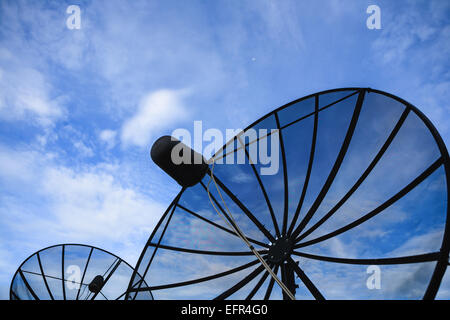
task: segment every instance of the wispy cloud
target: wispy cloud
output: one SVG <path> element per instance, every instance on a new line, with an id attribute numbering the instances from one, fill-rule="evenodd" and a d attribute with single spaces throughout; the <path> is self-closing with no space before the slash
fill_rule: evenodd
<path id="1" fill-rule="evenodd" d="M 63 117 L 65 113 L 64 106 L 64 96 L 54 96 L 51 84 L 42 73 L 32 67 L 26 66 L 19 60 L 11 52 L 4 48 L 0 48 L 0 117 L 5 120 L 12 121 L 28 121 L 37 125 L 48 126 L 52 125 L 54 121 Z"/>
<path id="2" fill-rule="evenodd" d="M 405 2 L 401 4 L 401 12 L 396 11 L 400 3 L 389 3 L 382 6 L 384 26 L 380 36 L 373 42 L 372 46 L 374 53 L 371 59 L 384 68 L 388 67 L 388 71 L 395 83 L 397 93 L 404 97 L 409 101 L 422 109 L 444 135 L 444 141 L 449 142 L 447 136 L 450 128 L 446 120 L 450 115 L 450 106 L 448 102 L 450 97 L 450 75 L 448 71 L 450 67 L 448 57 L 450 53 L 450 30 L 449 19 L 450 4 L 444 1 L 434 0 L 432 1 Z M 406 75 L 408 81 L 403 81 Z"/>
<path id="3" fill-rule="evenodd" d="M 113 130 L 105 129 L 107 130 L 102 130 L 99 135 L 99 139 L 106 144 L 108 149 L 112 149 L 116 144 L 116 140 L 117 132 Z"/>

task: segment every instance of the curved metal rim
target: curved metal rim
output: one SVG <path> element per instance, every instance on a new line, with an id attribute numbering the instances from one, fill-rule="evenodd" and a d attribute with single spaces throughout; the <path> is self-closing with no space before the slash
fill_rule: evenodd
<path id="1" fill-rule="evenodd" d="M 266 114 L 246 127 L 242 132 L 244 132 L 253 127 L 270 116 L 275 115 L 282 110 L 290 106 L 305 100 L 318 96 L 335 92 L 346 91 L 354 91 L 356 92 L 365 90 L 368 93 L 373 92 L 391 98 L 404 105 L 406 109 L 413 111 L 424 123 L 431 133 L 438 147 L 441 154 L 446 177 L 447 197 L 447 210 L 445 227 L 439 257 L 432 276 L 425 293 L 422 299 L 430 300 L 435 298 L 449 262 L 448 263 L 450 248 L 450 157 L 448 151 L 442 138 L 433 123 L 416 107 L 407 101 L 393 94 L 380 90 L 370 88 L 358 87 L 347 87 L 321 91 L 300 98 L 283 105 Z M 128 290 L 132 289 L 132 284 L 137 273 L 137 269 L 140 265 L 145 254 L 149 244 L 172 207 L 177 204 L 175 200 L 180 198 L 185 189 L 183 188 L 177 195 L 165 212 L 154 229 L 139 258 L 130 281 Z M 224 146 L 236 138 L 234 137 L 226 142 Z M 214 158 L 217 154 L 217 151 L 213 156 Z M 126 297 L 129 296 L 127 291 Z"/>
<path id="2" fill-rule="evenodd" d="M 12 287 L 15 279 L 19 271 L 26 262 L 39 253 L 46 250 L 57 247 L 70 246 L 75 246 L 91 248 L 97 250 L 104 252 L 114 257 L 124 263 L 133 271 L 132 276 L 134 278 L 135 274 L 139 275 L 135 270 L 129 263 L 113 253 L 101 248 L 89 245 L 76 243 L 64 243 L 62 244 L 58 244 L 49 246 L 34 252 L 34 253 L 27 257 L 20 265 L 17 269 L 11 281 L 10 288 L 10 300 L 12 300 L 12 294 L 13 292 Z"/>

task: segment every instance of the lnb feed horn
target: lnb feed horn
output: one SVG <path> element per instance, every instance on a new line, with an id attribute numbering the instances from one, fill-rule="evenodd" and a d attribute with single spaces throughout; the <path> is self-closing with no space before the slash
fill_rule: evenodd
<path id="1" fill-rule="evenodd" d="M 203 156 L 186 145 L 176 138 L 169 136 L 162 136 L 152 146 L 150 153 L 152 160 L 165 172 L 170 176 L 179 184 L 183 187 L 189 187 L 193 186 L 202 180 L 208 170 L 208 166 Z"/>

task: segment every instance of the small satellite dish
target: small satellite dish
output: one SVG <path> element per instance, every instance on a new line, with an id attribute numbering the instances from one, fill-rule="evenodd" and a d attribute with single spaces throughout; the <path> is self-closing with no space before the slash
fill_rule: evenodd
<path id="1" fill-rule="evenodd" d="M 435 299 L 448 264 L 449 250 L 449 194 L 450 164 L 448 152 L 437 130 L 421 111 L 404 100 L 386 92 L 364 88 L 346 88 L 319 92 L 294 101 L 271 112 L 252 124 L 230 141 L 208 161 L 208 168 L 187 166 L 180 171 L 167 162 L 170 144 L 159 145 L 152 153 L 153 160 L 183 187 L 164 214 L 152 233 L 141 255 L 128 287 L 127 297 L 133 298 L 150 291 L 159 298 L 166 299 L 405 299 Z"/>
<path id="2" fill-rule="evenodd" d="M 40 250 L 29 257 L 20 265 L 13 278 L 10 289 L 10 300 L 118 300 L 125 299 L 125 294 L 129 280 L 134 270 L 128 263 L 110 252 L 91 246 L 79 244 L 59 244 Z M 150 291 L 147 295 L 139 295 L 140 299 L 154 299 Z"/>

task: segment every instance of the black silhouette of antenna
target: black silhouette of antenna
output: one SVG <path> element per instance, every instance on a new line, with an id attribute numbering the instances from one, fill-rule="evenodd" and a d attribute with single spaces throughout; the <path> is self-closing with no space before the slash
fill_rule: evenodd
<path id="1" fill-rule="evenodd" d="M 238 134 L 208 161 L 177 165 L 171 161 L 170 154 L 181 142 L 166 136 L 154 143 L 151 154 L 154 161 L 183 187 L 161 218 L 144 248 L 129 284 L 127 296 L 132 299 L 151 291 L 157 298 L 170 299 L 278 299 L 305 298 L 326 299 L 371 298 L 435 298 L 448 264 L 449 250 L 449 192 L 450 164 L 448 152 L 442 139 L 430 120 L 413 105 L 389 93 L 367 88 L 343 88 L 316 93 L 289 103 L 269 113 Z M 382 290 L 368 286 L 366 267 L 375 264 L 382 270 Z M 238 159 L 246 159 L 245 164 L 236 164 Z M 181 154 L 191 150 L 183 145 Z M 194 152 L 191 159 L 202 157 Z M 409 284 L 415 290 L 405 290 Z"/>
<path id="2" fill-rule="evenodd" d="M 119 300 L 124 299 L 129 280 L 134 271 L 128 263 L 108 251 L 91 246 L 79 244 L 60 244 L 45 248 L 34 253 L 23 262 L 16 272 L 11 283 L 10 300 Z M 153 295 L 149 292 L 139 297 L 141 299 L 153 300 Z"/>

